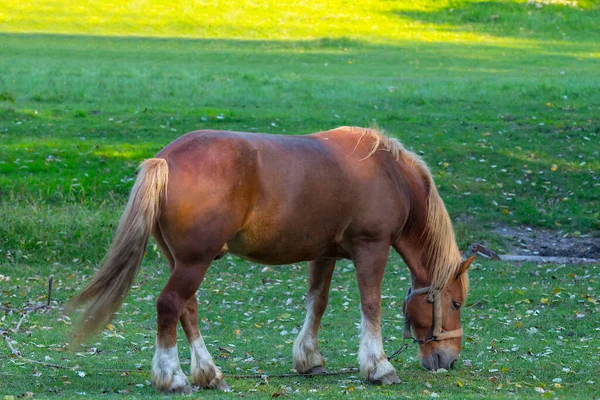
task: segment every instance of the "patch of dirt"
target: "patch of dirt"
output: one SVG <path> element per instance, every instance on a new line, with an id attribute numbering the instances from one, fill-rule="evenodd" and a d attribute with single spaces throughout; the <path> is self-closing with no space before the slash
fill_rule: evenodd
<path id="1" fill-rule="evenodd" d="M 577 237 L 560 231 L 554 231 L 524 227 L 496 226 L 493 232 L 508 239 L 505 244 L 507 253 L 518 255 L 535 255 L 551 257 L 574 257 L 583 258 L 600 259 L 600 237 L 593 237 L 589 235 L 582 235 Z"/>

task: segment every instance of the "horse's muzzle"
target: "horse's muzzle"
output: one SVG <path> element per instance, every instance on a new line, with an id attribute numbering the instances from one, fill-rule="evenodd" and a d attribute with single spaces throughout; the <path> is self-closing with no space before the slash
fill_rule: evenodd
<path id="1" fill-rule="evenodd" d="M 459 355 L 450 350 L 445 349 L 441 349 L 434 352 L 429 356 L 425 358 L 421 358 L 421 365 L 425 368 L 432 371 L 436 371 L 441 368 L 448 370 L 453 369 L 457 362 L 458 356 Z"/>

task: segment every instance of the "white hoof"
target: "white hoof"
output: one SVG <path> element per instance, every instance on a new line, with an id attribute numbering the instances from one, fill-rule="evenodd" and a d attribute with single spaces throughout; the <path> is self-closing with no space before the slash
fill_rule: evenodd
<path id="1" fill-rule="evenodd" d="M 310 340 L 305 337 L 299 336 L 295 342 L 293 350 L 294 367 L 299 374 L 317 374 L 325 372 L 324 366 L 325 362 L 317 347 L 315 340 Z"/>
<path id="2" fill-rule="evenodd" d="M 207 349 L 201 336 L 190 344 L 191 362 L 191 376 L 193 384 L 203 388 L 216 389 L 229 392 L 230 388 L 224 380 L 224 375 L 220 369 L 215 365 L 210 354 Z"/>
<path id="3" fill-rule="evenodd" d="M 204 363 L 200 365 L 196 364 L 192 361 L 191 372 L 191 376 L 193 384 L 203 388 L 218 389 L 226 391 L 230 388 L 228 386 L 224 380 L 224 375 L 221 370 L 212 363 Z"/>
<path id="4" fill-rule="evenodd" d="M 361 365 L 361 376 L 366 380 L 374 384 L 390 384 L 401 383 L 398 377 L 395 369 L 392 365 L 386 358 L 383 359 L 364 367 L 364 369 Z"/>
<path id="5" fill-rule="evenodd" d="M 152 364 L 151 377 L 152 386 L 157 390 L 162 392 L 191 393 L 191 386 L 186 376 L 181 369 L 179 363 L 176 346 L 164 349 L 157 346 L 157 349 L 153 358 Z"/>

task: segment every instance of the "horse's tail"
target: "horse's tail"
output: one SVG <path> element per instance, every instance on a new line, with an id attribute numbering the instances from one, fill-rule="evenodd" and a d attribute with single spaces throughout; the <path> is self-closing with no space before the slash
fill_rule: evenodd
<path id="1" fill-rule="evenodd" d="M 152 158 L 141 163 L 138 176 L 130 195 L 128 203 L 122 216 L 115 236 L 101 268 L 81 293 L 72 300 L 69 309 L 82 305 L 86 305 L 85 310 L 74 333 L 74 343 L 79 343 L 110 321 L 115 313 L 120 307 L 139 270 L 145 251 L 149 236 L 158 219 L 162 202 L 166 194 L 169 173 L 167 161 L 162 158 Z"/>

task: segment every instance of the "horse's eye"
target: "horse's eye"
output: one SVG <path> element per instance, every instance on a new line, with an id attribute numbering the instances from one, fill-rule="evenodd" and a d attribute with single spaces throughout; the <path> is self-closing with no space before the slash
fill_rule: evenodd
<path id="1" fill-rule="evenodd" d="M 462 305 L 462 303 L 454 301 L 452 301 L 452 307 L 456 310 L 460 309 L 460 308 Z"/>

